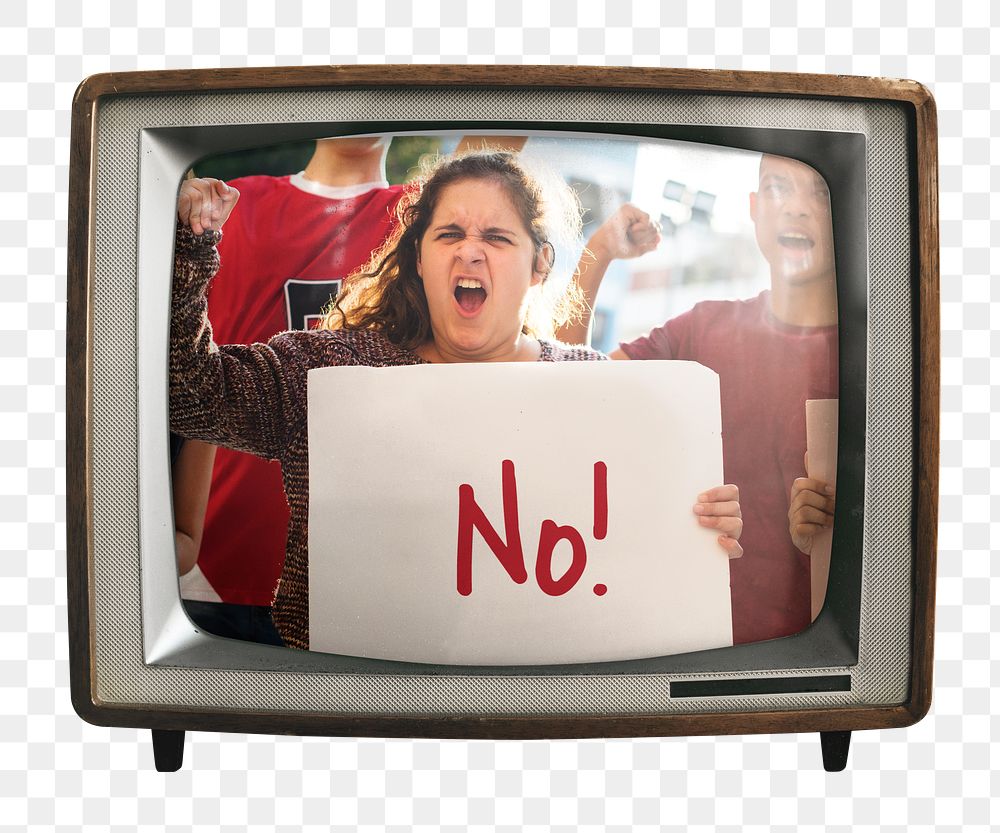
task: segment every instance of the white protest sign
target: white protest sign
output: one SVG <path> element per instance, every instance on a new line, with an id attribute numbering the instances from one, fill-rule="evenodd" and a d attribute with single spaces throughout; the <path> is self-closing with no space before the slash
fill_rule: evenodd
<path id="1" fill-rule="evenodd" d="M 309 536 L 310 647 L 317 651 L 412 662 L 485 665 L 554 664 L 635 659 L 732 645 L 728 560 L 712 530 L 701 527 L 691 509 L 702 491 L 723 483 L 718 378 L 697 363 L 644 361 L 434 365 L 388 368 L 343 367 L 312 370 L 308 379 L 310 487 Z"/>

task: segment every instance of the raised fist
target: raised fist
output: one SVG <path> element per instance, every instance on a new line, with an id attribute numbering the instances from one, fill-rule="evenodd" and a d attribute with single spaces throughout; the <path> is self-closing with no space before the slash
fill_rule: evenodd
<path id="1" fill-rule="evenodd" d="M 239 199 L 239 191 L 220 180 L 208 178 L 195 178 L 186 180 L 182 183 L 179 194 L 177 207 L 178 219 L 181 224 L 190 227 L 194 234 L 199 235 L 208 230 L 220 230 Z"/>
<path id="2" fill-rule="evenodd" d="M 632 259 L 653 250 L 658 246 L 662 239 L 659 224 L 652 220 L 649 215 L 630 203 L 625 203 L 597 229 L 588 242 L 587 247 L 598 261 L 610 262 L 615 259 Z"/>

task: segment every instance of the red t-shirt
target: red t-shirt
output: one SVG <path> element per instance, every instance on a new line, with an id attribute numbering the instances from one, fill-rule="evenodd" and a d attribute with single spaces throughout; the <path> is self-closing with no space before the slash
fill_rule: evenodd
<path id="1" fill-rule="evenodd" d="M 368 260 L 372 252 L 384 242 L 395 221 L 394 211 L 404 188 L 375 184 L 364 189 L 336 189 L 315 185 L 299 177 L 252 176 L 231 181 L 241 196 L 227 223 L 219 246 L 221 266 L 208 291 L 209 315 L 216 344 L 245 344 L 265 342 L 278 332 L 311 328 L 338 290 L 343 279 Z M 228 603 L 270 606 L 284 560 L 289 512 L 283 489 L 279 464 L 225 448 L 218 448 L 198 565 L 217 596 Z M 206 600 L 214 595 L 189 586 L 184 591 L 185 597 Z"/>
<path id="2" fill-rule="evenodd" d="M 720 383 L 725 481 L 738 485 L 744 526 L 741 541 L 745 556 L 730 562 L 734 642 L 745 643 L 791 635 L 809 626 L 811 619 L 809 559 L 791 543 L 787 517 L 792 480 L 805 475 L 804 456 L 806 450 L 805 401 L 839 397 L 837 327 L 802 328 L 785 325 L 772 316 L 768 291 L 748 301 L 706 301 L 622 348 L 631 359 L 675 359 L 696 361 L 719 373 Z"/>

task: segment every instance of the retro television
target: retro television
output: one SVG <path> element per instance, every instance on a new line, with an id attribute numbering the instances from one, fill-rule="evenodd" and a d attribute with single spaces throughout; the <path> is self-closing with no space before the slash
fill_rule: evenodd
<path id="1" fill-rule="evenodd" d="M 68 578 L 72 699 L 79 716 L 95 725 L 151 728 L 157 769 L 171 772 L 181 765 L 186 730 L 345 736 L 523 739 L 791 732 L 820 732 L 825 768 L 843 769 L 853 730 L 909 726 L 928 712 L 931 694 L 938 434 L 938 267 L 936 117 L 933 99 L 922 85 L 900 80 L 730 71 L 582 67 L 358 66 L 112 73 L 85 79 L 74 97 L 69 197 L 67 378 Z M 178 188 L 190 169 L 221 154 L 323 138 L 374 134 L 439 136 L 494 135 L 658 144 L 789 158 L 810 166 L 827 182 L 837 280 L 838 385 L 836 434 L 837 500 L 824 592 L 812 623 L 793 635 L 701 650 L 578 661 L 519 659 L 517 650 L 501 664 L 434 662 L 298 650 L 219 638 L 193 625 L 180 599 L 174 550 L 168 420 L 167 361 L 172 257 Z M 709 223 L 716 196 L 664 173 L 657 192 L 693 222 Z M 381 628 L 406 631 L 388 607 Z M 595 332 L 606 323 L 595 304 Z"/>

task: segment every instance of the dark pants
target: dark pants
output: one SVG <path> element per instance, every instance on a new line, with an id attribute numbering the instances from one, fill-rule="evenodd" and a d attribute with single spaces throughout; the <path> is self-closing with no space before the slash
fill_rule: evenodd
<path id="1" fill-rule="evenodd" d="M 284 646 L 272 620 L 270 607 L 184 600 L 183 604 L 188 615 L 196 626 L 213 635 L 271 645 Z"/>

